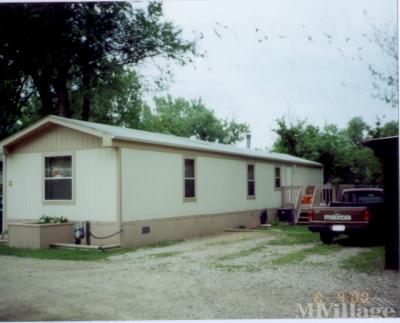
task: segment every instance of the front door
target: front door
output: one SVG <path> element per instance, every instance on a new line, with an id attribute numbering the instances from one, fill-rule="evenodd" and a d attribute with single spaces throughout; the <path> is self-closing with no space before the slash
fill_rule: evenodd
<path id="1" fill-rule="evenodd" d="M 285 180 L 284 185 L 287 186 L 292 186 L 292 177 L 293 171 L 292 167 L 285 167 Z"/>

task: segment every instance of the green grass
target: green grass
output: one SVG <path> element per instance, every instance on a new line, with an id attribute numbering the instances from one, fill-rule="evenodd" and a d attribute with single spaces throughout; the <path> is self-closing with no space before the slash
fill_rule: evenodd
<path id="1" fill-rule="evenodd" d="M 289 246 L 294 245 L 312 243 L 319 242 L 319 236 L 314 234 L 308 230 L 307 226 L 287 226 L 283 225 L 272 228 L 262 227 L 258 228 L 257 231 L 261 231 L 275 238 L 272 240 L 263 242 L 254 247 L 229 254 L 215 258 L 220 261 L 236 259 L 236 258 L 245 257 L 263 250 L 267 247 L 273 245 L 285 245 Z M 232 241 L 236 243 L 238 241 Z"/>
<path id="2" fill-rule="evenodd" d="M 281 226 L 274 228 L 270 229 L 269 233 L 276 236 L 276 238 L 268 242 L 269 245 L 289 245 L 287 246 L 294 245 L 302 244 L 319 243 L 319 235 L 309 231 L 307 226 Z"/>
<path id="3" fill-rule="evenodd" d="M 331 253 L 337 252 L 338 250 L 343 249 L 339 246 L 335 245 L 318 245 L 312 247 L 300 250 L 285 254 L 272 260 L 272 265 L 283 265 L 299 263 L 311 255 L 327 255 Z"/>
<path id="4" fill-rule="evenodd" d="M 276 239 L 266 242 L 270 245 L 280 245 L 284 246 L 319 243 L 319 235 L 308 231 L 308 226 L 293 226 L 288 225 L 284 226 L 279 226 L 271 228 L 266 228 L 265 232 L 268 232 L 272 235 L 277 235 Z M 372 273 L 381 271 L 384 266 L 384 247 L 373 247 L 354 256 L 342 260 L 340 266 L 345 269 L 353 270 L 359 272 Z M 346 247 L 337 244 L 331 245 L 322 245 L 320 244 L 315 246 L 280 256 L 272 261 L 273 265 L 281 265 L 297 263 L 301 262 L 309 256 L 314 254 L 325 255 L 338 251 Z"/>
<path id="5" fill-rule="evenodd" d="M 233 239 L 220 241 L 215 242 L 211 242 L 205 244 L 208 246 L 221 246 L 226 245 L 233 244 L 237 243 L 241 241 L 251 240 L 254 238 L 250 236 L 246 236 L 248 237 L 242 237 L 238 239 L 232 240 Z"/>
<path id="6" fill-rule="evenodd" d="M 293 235 L 278 235 L 276 239 L 269 241 L 268 240 L 268 245 L 290 246 L 295 245 L 305 244 L 318 243 L 319 241 L 319 237 L 318 235 L 308 234 L 295 234 L 297 235 L 291 234 Z"/>
<path id="7" fill-rule="evenodd" d="M 318 234 L 313 233 L 309 231 L 307 226 L 282 225 L 270 228 L 262 227 L 258 228 L 257 231 L 262 231 L 277 238 L 268 242 L 269 245 L 291 245 L 304 244 L 315 243 L 319 242 L 319 238 Z"/>
<path id="8" fill-rule="evenodd" d="M 219 260 L 227 260 L 234 259 L 242 257 L 245 257 L 258 252 L 262 251 L 266 247 L 266 243 L 264 242 L 252 248 L 239 251 L 240 252 L 237 252 L 222 256 L 217 258 Z"/>
<path id="9" fill-rule="evenodd" d="M 341 248 L 337 246 L 318 245 L 313 247 L 298 251 L 282 255 L 272 260 L 240 265 L 236 264 L 215 263 L 211 265 L 211 267 L 217 269 L 229 272 L 239 271 L 244 272 L 255 272 L 260 271 L 266 268 L 274 269 L 274 270 L 285 265 L 294 264 L 299 263 L 305 260 L 308 256 L 313 255 L 327 255 L 331 253 L 335 252 Z M 324 264 L 318 263 L 319 266 Z"/>
<path id="10" fill-rule="evenodd" d="M 363 251 L 354 256 L 343 259 L 340 264 L 341 268 L 347 269 L 349 270 L 353 270 L 357 272 L 369 273 L 370 274 L 382 271 L 384 268 L 384 246 L 379 246 L 375 247 L 368 249 L 370 250 Z"/>
<path id="11" fill-rule="evenodd" d="M 301 245 L 314 244 L 314 245 L 305 249 L 288 253 L 288 254 L 281 255 L 271 261 L 259 263 L 241 265 L 220 263 L 214 263 L 211 267 L 226 271 L 234 271 L 255 272 L 272 265 L 275 266 L 280 266 L 289 264 L 298 263 L 302 261 L 311 255 L 325 255 L 340 250 L 342 246 L 334 245 L 321 245 L 317 234 L 314 234 L 308 230 L 307 226 L 279 226 L 272 228 L 261 227 L 259 231 L 263 231 L 274 239 L 263 242 L 254 247 L 215 258 L 219 261 L 231 260 L 236 258 L 245 257 L 263 250 L 268 247 L 272 248 L 273 245 L 286 246 Z"/>
<path id="12" fill-rule="evenodd" d="M 241 264 L 228 264 L 219 262 L 212 264 L 212 268 L 230 272 L 238 271 L 247 272 L 255 272 L 267 267 L 274 269 L 291 264 L 297 264 L 305 261 L 304 264 L 315 266 L 324 266 L 323 262 L 316 263 L 306 262 L 308 257 L 314 255 L 329 255 L 344 249 L 345 247 L 339 244 L 328 245 L 320 244 L 319 235 L 308 231 L 307 226 L 278 226 L 270 228 L 262 227 L 256 230 L 262 232 L 274 239 L 269 240 L 249 249 L 243 250 L 216 258 L 220 261 L 230 260 L 250 255 L 261 251 L 268 247 L 271 247 L 275 245 L 284 246 L 304 245 L 306 248 L 280 255 L 273 259 L 266 262 L 254 263 L 239 265 Z M 338 265 L 342 268 L 359 272 L 372 273 L 382 271 L 384 264 L 384 251 L 383 247 L 371 247 L 353 257 L 342 259 Z"/>
<path id="13" fill-rule="evenodd" d="M 311 234 L 313 233 L 308 230 L 308 226 L 306 225 L 279 225 L 281 226 L 273 227 L 270 230 L 273 232 L 296 233 L 307 234 Z"/>
<path id="14" fill-rule="evenodd" d="M 39 259 L 85 261 L 96 261 L 105 260 L 111 256 L 134 252 L 140 249 L 158 248 L 170 246 L 181 242 L 183 240 L 177 240 L 173 241 L 162 241 L 139 248 L 124 248 L 101 251 L 97 250 L 86 250 L 64 249 L 26 249 L 9 247 L 5 244 L 0 244 L 0 255 L 32 258 Z"/>
<path id="15" fill-rule="evenodd" d="M 0 255 L 32 258 L 39 259 L 73 260 L 93 261 L 106 259 L 108 257 L 114 255 L 122 254 L 128 252 L 135 251 L 135 249 L 117 249 L 104 251 L 88 250 L 62 249 L 25 249 L 9 247 L 4 244 L 0 244 Z"/>
<path id="16" fill-rule="evenodd" d="M 179 252 L 164 252 L 160 253 L 155 253 L 148 256 L 150 256 L 156 258 L 163 258 L 172 257 L 177 255 L 181 253 Z"/>
<path id="17" fill-rule="evenodd" d="M 298 263 L 302 261 L 311 255 L 326 255 L 340 250 L 342 247 L 338 245 L 324 245 L 320 244 L 319 235 L 309 231 L 307 226 L 289 226 L 281 226 L 271 229 L 271 234 L 277 234 L 277 238 L 268 242 L 269 245 L 290 246 L 296 245 L 319 244 L 304 249 L 288 253 L 272 260 L 272 265 L 282 265 Z"/>
<path id="18" fill-rule="evenodd" d="M 278 226 L 267 227 L 263 227 L 261 226 L 256 228 L 255 230 L 260 231 L 276 232 L 283 233 L 312 233 L 308 230 L 308 226 L 304 225 L 276 225 Z"/>

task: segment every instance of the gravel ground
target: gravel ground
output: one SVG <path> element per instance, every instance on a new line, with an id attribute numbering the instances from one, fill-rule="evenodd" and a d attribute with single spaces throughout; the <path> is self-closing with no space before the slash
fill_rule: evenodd
<path id="1" fill-rule="evenodd" d="M 245 232 L 241 233 L 226 233 L 190 240 L 166 247 L 145 249 L 112 257 L 106 261 L 86 262 L 51 260 L 39 260 L 6 256 L 0 257 L 0 321 L 71 320 L 108 320 L 193 319 L 295 318 L 297 313 L 296 303 L 313 303 L 313 296 L 317 291 L 329 298 L 340 292 L 357 291 L 367 291 L 371 296 L 382 298 L 390 302 L 400 317 L 400 275 L 393 272 L 382 272 L 378 274 L 366 274 L 342 269 L 337 265 L 341 259 L 355 255 L 366 248 L 347 247 L 326 255 L 310 255 L 299 264 L 273 265 L 272 260 L 282 255 L 312 246 L 312 244 L 291 246 L 265 245 L 275 236 L 260 232 Z"/>

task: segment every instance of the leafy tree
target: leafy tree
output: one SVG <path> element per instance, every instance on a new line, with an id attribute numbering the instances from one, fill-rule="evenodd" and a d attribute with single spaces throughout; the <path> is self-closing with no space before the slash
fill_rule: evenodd
<path id="1" fill-rule="evenodd" d="M 371 138 L 379 138 L 384 137 L 397 136 L 399 135 L 398 122 L 396 121 L 390 121 L 383 125 L 381 120 L 378 116 L 377 119 L 375 123 L 375 127 L 370 128 L 368 132 L 368 136 Z"/>
<path id="2" fill-rule="evenodd" d="M 352 144 L 359 145 L 365 140 L 366 135 L 370 129 L 370 128 L 364 121 L 361 117 L 354 117 L 349 121 L 346 129 L 345 130 L 348 138 Z"/>
<path id="3" fill-rule="evenodd" d="M 380 137 L 398 136 L 399 134 L 399 126 L 398 121 L 390 121 L 383 125 Z"/>
<path id="4" fill-rule="evenodd" d="M 296 156 L 300 154 L 299 148 L 301 147 L 299 145 L 302 141 L 301 137 L 302 132 L 303 134 L 305 121 L 297 121 L 296 125 L 293 124 L 287 125 L 286 119 L 282 118 L 277 120 L 278 127 L 276 129 L 272 130 L 278 134 L 279 138 L 274 144 L 273 149 L 278 152 L 285 153 Z"/>
<path id="5" fill-rule="evenodd" d="M 144 103 L 142 99 L 142 90 L 139 78 L 135 72 L 131 70 L 126 70 L 121 67 L 115 69 L 109 78 L 98 80 L 96 86 L 91 89 L 90 97 L 92 108 L 90 117 L 90 121 L 107 124 L 137 128 L 141 128 L 141 114 L 143 109 Z M 82 102 L 85 93 L 78 88 L 71 91 L 72 103 L 79 106 L 79 102 Z M 79 119 L 83 112 L 80 108 L 75 111 L 74 118 Z"/>
<path id="6" fill-rule="evenodd" d="M 31 80 L 18 70 L 15 65 L 15 62 L 10 62 L 0 59 L 0 74 L 1 76 L 0 81 L 0 139 L 10 135 L 14 132 L 18 130 L 20 126 L 17 122 L 21 116 L 21 109 L 29 100 L 32 94 Z"/>
<path id="7" fill-rule="evenodd" d="M 30 89 L 37 93 L 36 97 L 40 99 L 40 104 L 37 108 L 37 100 L 33 100 L 24 108 L 34 106 L 34 111 L 40 116 L 51 114 L 57 114 L 68 117 L 74 115 L 86 120 L 90 119 L 92 113 L 96 108 L 93 102 L 94 98 L 107 82 L 119 83 L 122 76 L 121 68 L 158 56 L 184 63 L 189 59 L 187 54 L 195 53 L 194 43 L 181 39 L 181 30 L 176 28 L 170 22 L 162 21 L 162 3 L 150 2 L 146 8 L 133 7 L 129 2 L 90 2 L 88 3 L 20 3 L 0 5 L 0 50 L 1 70 L 6 72 L 1 74 L 0 91 L 9 102 L 19 99 L 13 110 L 16 116 L 21 114 L 20 108 L 25 104 L 26 96 L 19 95 L 18 84 L 25 84 L 29 81 L 31 85 Z M 81 101 L 78 105 L 76 94 L 79 90 Z M 101 113 L 100 108 L 94 115 Z M 15 84 L 11 90 L 9 84 Z M 107 110 L 106 115 L 113 114 Z M 31 110 L 27 115 L 33 114 Z"/>
<path id="8" fill-rule="evenodd" d="M 67 77 L 73 58 L 73 47 L 71 41 L 72 34 L 68 25 L 71 19 L 72 10 L 68 10 L 66 4 L 1 4 L 0 9 L 0 37 L 2 41 L 0 45 L 0 54 L 3 62 L 13 62 L 15 69 L 32 79 L 33 85 L 40 95 L 42 105 L 41 114 L 54 113 L 54 105 L 57 100 L 59 113 L 63 115 L 69 115 L 70 108 L 66 88 Z"/>
<path id="9" fill-rule="evenodd" d="M 152 114 L 147 107 L 143 112 L 143 123 L 142 128 L 146 130 L 176 135 L 186 137 L 193 137 L 203 140 L 228 144 L 231 144 L 244 139 L 244 135 L 249 132 L 249 126 L 244 123 L 238 123 L 233 120 L 221 120 L 216 117 L 214 111 L 209 109 L 199 100 L 188 101 L 182 98 L 174 99 L 170 96 L 165 97 L 160 97 L 155 99 L 155 110 Z"/>
<path id="10" fill-rule="evenodd" d="M 97 80 L 108 79 L 114 71 L 116 66 L 135 64 L 146 59 L 158 56 L 175 60 L 183 64 L 187 61 L 186 54 L 189 52 L 194 53 L 194 43 L 183 41 L 180 37 L 181 31 L 173 26 L 172 23 L 162 21 L 162 5 L 158 2 L 150 2 L 146 10 L 140 9 L 133 10 L 126 2 L 122 5 L 113 3 L 106 7 L 101 3 L 89 3 L 82 6 L 83 18 L 78 20 L 79 24 L 80 39 L 84 39 L 78 53 L 79 60 L 78 65 L 82 76 L 80 85 L 83 95 L 82 120 L 88 120 L 90 113 L 90 90 Z"/>
<path id="11" fill-rule="evenodd" d="M 324 181 L 336 184 L 345 183 L 368 184 L 381 182 L 380 162 L 374 157 L 372 150 L 363 146 L 362 142 L 369 138 L 372 130 L 375 129 L 367 125 L 359 116 L 349 121 L 346 128 L 340 129 L 335 125 L 327 125 L 321 129 L 306 122 L 298 120 L 294 123 L 287 123 L 286 119 L 282 118 L 277 121 L 278 127 L 274 130 L 279 136 L 272 149 L 277 152 L 287 153 L 324 164 Z M 388 133 L 395 130 L 395 122 L 390 122 L 381 127 Z M 379 134 L 384 133 L 379 127 Z"/>

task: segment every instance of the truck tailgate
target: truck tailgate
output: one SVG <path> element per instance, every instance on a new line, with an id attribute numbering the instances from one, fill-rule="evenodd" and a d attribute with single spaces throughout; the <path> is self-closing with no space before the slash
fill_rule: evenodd
<path id="1" fill-rule="evenodd" d="M 363 215 L 367 208 L 368 207 L 318 207 L 313 209 L 313 222 L 336 223 L 350 223 L 365 222 Z"/>

